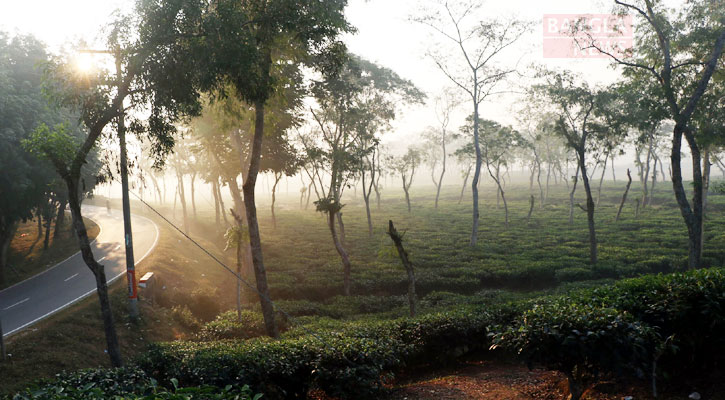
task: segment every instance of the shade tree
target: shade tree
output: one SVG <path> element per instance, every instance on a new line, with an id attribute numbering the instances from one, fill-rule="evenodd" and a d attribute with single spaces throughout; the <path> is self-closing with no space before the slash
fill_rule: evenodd
<path id="1" fill-rule="evenodd" d="M 389 170 L 390 170 L 401 178 L 402 187 L 405 194 L 405 198 L 407 206 L 408 212 L 412 212 L 409 192 L 412 185 L 415 174 L 422 161 L 423 157 L 421 150 L 414 146 L 409 146 L 404 154 L 397 156 L 389 155 L 386 161 Z"/>
<path id="2" fill-rule="evenodd" d="M 551 111 L 558 115 L 553 130 L 564 139 L 566 144 L 576 154 L 577 172 L 574 176 L 574 188 L 569 196 L 572 200 L 579 175 L 586 193 L 586 205 L 584 209 L 587 214 L 589 233 L 590 263 L 595 266 L 597 262 L 597 243 L 594 216 L 595 205 L 592 194 L 587 162 L 587 154 L 598 147 L 597 135 L 601 135 L 605 131 L 598 128 L 595 109 L 603 97 L 598 89 L 593 88 L 579 78 L 567 72 L 545 72 L 541 75 L 543 82 L 532 86 L 532 94 L 540 104 L 548 104 Z"/>
<path id="3" fill-rule="evenodd" d="M 664 2 L 653 0 L 614 0 L 615 11 L 620 14 L 632 13 L 639 23 L 636 34 L 638 45 L 622 54 L 616 54 L 600 46 L 593 40 L 588 45 L 611 58 L 615 64 L 623 67 L 626 72 L 638 76 L 652 88 L 651 93 L 655 93 L 654 99 L 664 105 L 668 119 L 674 121 L 672 133 L 670 162 L 672 183 L 678 205 L 688 231 L 688 269 L 701 266 L 703 243 L 703 217 L 704 193 L 701 137 L 697 136 L 692 119 L 711 85 L 712 77 L 720 65 L 725 45 L 725 21 L 722 8 L 710 1 L 700 0 L 690 2 L 678 12 L 669 9 Z M 688 144 L 691 156 L 694 191 L 690 200 L 683 182 L 681 162 L 681 151 L 683 137 Z"/>
<path id="4" fill-rule="evenodd" d="M 479 107 L 489 97 L 502 92 L 502 85 L 508 76 L 516 72 L 517 66 L 502 66 L 499 61 L 505 51 L 514 45 L 530 28 L 530 24 L 513 18 L 509 19 L 478 18 L 483 7 L 480 1 L 449 2 L 444 0 L 437 0 L 425 3 L 417 14 L 410 19 L 428 27 L 442 40 L 443 46 L 439 43 L 429 49 L 428 54 L 438 68 L 471 102 L 473 119 L 473 147 L 476 159 L 471 187 L 473 196 L 472 225 L 470 244 L 474 247 L 477 243 L 479 219 L 478 189 L 483 159 L 479 141 Z"/>

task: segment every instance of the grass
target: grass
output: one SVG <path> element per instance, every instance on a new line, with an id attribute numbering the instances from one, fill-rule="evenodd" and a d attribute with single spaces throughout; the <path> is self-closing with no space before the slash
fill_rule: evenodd
<path id="1" fill-rule="evenodd" d="M 615 224 L 614 219 L 624 183 L 606 183 L 596 215 L 600 263 L 595 267 L 589 266 L 586 217 L 577 207 L 573 225 L 568 224 L 568 191 L 562 186 L 552 188 L 547 205 L 535 208 L 530 223 L 526 222 L 529 192 L 527 186 L 513 186 L 507 189 L 511 219 L 509 228 L 504 228 L 503 207 L 496 208 L 495 190 L 482 186 L 479 245 L 470 248 L 470 190 L 462 203 L 458 204 L 459 187 L 444 187 L 439 208 L 433 209 L 433 188 L 412 186 L 413 213 L 408 214 L 401 192 L 385 191 L 380 211 L 372 204 L 374 232 L 369 238 L 362 198 L 346 197 L 344 211 L 347 247 L 353 263 L 353 297 L 342 297 L 342 267 L 322 215 L 312 208 L 301 210 L 298 195 L 278 194 L 277 225 L 274 229 L 266 199 L 260 200 L 259 209 L 265 261 L 272 295 L 277 305 L 296 317 L 297 323 L 316 330 L 336 329 L 349 320 L 387 319 L 406 316 L 406 273 L 393 253 L 390 240 L 385 234 L 388 218 L 394 221 L 398 230 L 405 233 L 405 245 L 416 268 L 421 313 L 453 309 L 465 304 L 485 304 L 565 292 L 578 287 L 596 286 L 619 278 L 682 269 L 687 257 L 687 232 L 668 185 L 659 185 L 653 206 L 640 211 L 639 218 L 634 218 L 634 199 L 640 195 L 635 181 L 621 220 Z M 162 235 L 156 248 L 139 266 L 139 274 L 155 271 L 163 288 L 156 307 L 142 306 L 143 321 L 138 328 L 128 324 L 125 312 L 123 282 L 116 282 L 111 293 L 124 356 L 131 357 L 142 352 L 147 342 L 194 338 L 193 328 L 234 307 L 236 285 L 230 274 L 146 209 L 134 203 L 134 209 L 157 221 Z M 100 313 L 94 296 L 9 340 L 10 363 L 0 366 L 0 392 L 11 392 L 37 377 L 49 377 L 63 369 L 70 370 L 107 364 Z M 213 209 L 198 199 L 198 213 L 190 232 L 201 244 L 233 269 L 233 251 L 224 252 L 223 227 L 215 225 Z M 723 235 L 725 197 L 710 194 L 706 224 L 705 262 L 709 265 L 723 265 L 725 250 Z M 181 226 L 180 211 L 166 205 L 158 209 Z M 248 293 L 244 305 L 253 310 L 257 309 L 257 297 Z M 182 319 L 180 309 L 188 308 L 198 325 Z M 286 335 L 292 337 L 302 332 L 293 325 Z M 583 191 L 577 191 L 577 202 L 584 203 Z"/>
<path id="2" fill-rule="evenodd" d="M 77 240 L 73 231 L 69 215 L 66 215 L 66 222 L 60 229 L 57 236 L 54 235 L 55 225 L 55 219 L 52 223 L 48 249 L 43 249 L 44 233 L 39 235 L 36 219 L 21 223 L 11 243 L 8 258 L 9 267 L 5 273 L 5 283 L 0 285 L 0 289 L 6 288 L 33 276 L 62 261 L 79 251 Z M 99 227 L 92 221 L 88 219 L 84 219 L 88 232 L 89 237 L 92 241 L 100 231 Z"/>

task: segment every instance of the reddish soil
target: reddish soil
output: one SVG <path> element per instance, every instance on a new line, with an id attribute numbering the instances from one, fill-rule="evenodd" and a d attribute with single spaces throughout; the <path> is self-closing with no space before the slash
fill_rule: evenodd
<path id="1" fill-rule="evenodd" d="M 401 375 L 390 394 L 384 400 L 406 400 L 410 399 L 437 400 L 462 400 L 466 399 L 499 400 L 503 399 L 512 400 L 560 400 L 568 398 L 568 390 L 566 378 L 560 373 L 541 369 L 530 370 L 524 366 L 500 361 L 468 361 L 447 369 L 412 373 L 408 376 Z M 633 384 L 602 381 L 584 394 L 583 399 L 590 400 L 622 400 L 626 395 L 638 400 L 653 398 L 647 389 L 640 384 Z"/>

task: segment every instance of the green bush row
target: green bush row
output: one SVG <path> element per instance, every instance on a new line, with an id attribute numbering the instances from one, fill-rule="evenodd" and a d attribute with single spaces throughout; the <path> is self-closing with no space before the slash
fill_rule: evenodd
<path id="1" fill-rule="evenodd" d="M 226 399 L 237 400 L 258 400 L 264 396 L 260 394 L 254 395 L 247 385 L 242 386 L 228 385 L 222 388 L 208 385 L 189 387 L 180 387 L 176 379 L 170 379 L 171 390 L 158 385 L 157 381 L 149 377 L 141 370 L 135 367 L 111 369 L 93 369 L 57 375 L 54 380 L 42 382 L 14 395 L 11 400 L 102 400 L 106 399 L 121 400 L 218 400 Z"/>
<path id="2" fill-rule="evenodd" d="M 471 350 L 493 348 L 517 354 L 523 361 L 559 370 L 567 375 L 574 398 L 602 373 L 639 377 L 664 376 L 685 370 L 694 371 L 717 362 L 725 349 L 725 272 L 721 268 L 674 274 L 640 277 L 594 288 L 577 289 L 566 294 L 494 305 L 483 302 L 472 306 L 458 306 L 456 311 L 386 321 L 366 320 L 344 323 L 333 320 L 311 333 L 299 328 L 291 329 L 283 339 L 216 340 L 228 337 L 243 337 L 261 326 L 258 314 L 247 312 L 244 324 L 233 325 L 236 314 L 227 313 L 201 330 L 210 341 L 155 344 L 138 362 L 140 378 L 132 374 L 108 378 L 107 372 L 87 373 L 84 382 L 70 382 L 77 388 L 92 382 L 102 392 L 149 394 L 148 388 L 136 392 L 135 380 L 152 378 L 166 387 L 179 384 L 189 387 L 248 387 L 268 398 L 304 397 L 311 388 L 321 389 L 330 395 L 345 398 L 372 398 L 383 385 L 386 375 L 405 367 L 428 364 L 440 365 Z M 454 304 L 458 295 L 440 292 L 431 296 L 431 303 Z M 495 293 L 481 293 L 480 298 L 499 295 Z M 71 381 L 66 380 L 51 387 L 62 387 Z"/>
<path id="3" fill-rule="evenodd" d="M 414 319 L 403 319 L 381 322 L 360 322 L 347 324 L 343 329 L 273 341 L 261 338 L 244 341 L 178 342 L 154 345 L 139 362 L 140 367 L 161 382 L 168 382 L 173 376 L 185 385 L 211 384 L 217 386 L 247 384 L 271 398 L 303 397 L 310 388 L 318 388 L 333 396 L 348 398 L 371 398 L 380 388 L 385 374 L 405 366 L 446 361 L 473 349 L 487 347 L 487 327 L 499 321 L 486 312 L 458 311 L 449 313 L 433 314 Z M 498 316 L 514 314 L 503 312 Z"/>
<path id="4" fill-rule="evenodd" d="M 509 325 L 492 328 L 492 347 L 506 349 L 516 353 L 527 362 L 539 364 L 565 373 L 569 380 L 570 390 L 575 400 L 586 387 L 602 373 L 643 377 L 682 375 L 683 371 L 694 373 L 722 361 L 722 353 L 725 348 L 725 274 L 722 269 L 708 269 L 668 275 L 654 275 L 620 281 L 612 285 L 575 291 L 566 296 L 552 297 L 538 301 Z"/>

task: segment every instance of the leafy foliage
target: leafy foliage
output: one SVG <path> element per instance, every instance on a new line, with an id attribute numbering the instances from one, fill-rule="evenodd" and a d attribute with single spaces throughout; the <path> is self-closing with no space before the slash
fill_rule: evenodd
<path id="1" fill-rule="evenodd" d="M 264 396 L 260 394 L 253 395 L 248 386 L 228 386 L 221 388 L 206 385 L 194 387 L 180 387 L 176 378 L 169 381 L 172 385 L 170 389 L 159 386 L 156 381 L 137 368 L 132 367 L 112 370 L 99 369 L 95 370 L 86 370 L 70 374 L 59 374 L 56 380 L 46 384 L 34 386 L 14 395 L 11 400 L 100 400 L 104 399 L 123 400 L 204 400 L 223 399 L 246 400 L 258 400 Z"/>

